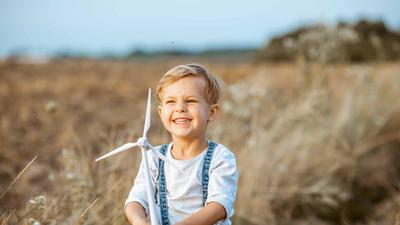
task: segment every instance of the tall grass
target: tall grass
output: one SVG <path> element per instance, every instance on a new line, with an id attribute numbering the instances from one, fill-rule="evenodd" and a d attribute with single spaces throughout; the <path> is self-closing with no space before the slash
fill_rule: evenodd
<path id="1" fill-rule="evenodd" d="M 238 215 L 259 224 L 293 224 L 296 220 L 317 217 L 333 223 L 347 222 L 352 223 L 366 219 L 375 213 L 377 205 L 390 190 L 395 190 L 390 193 L 388 199 L 398 196 L 398 181 L 395 177 L 398 172 L 373 171 L 373 165 L 370 174 L 365 174 L 365 168 L 360 168 L 360 163 L 389 163 L 380 158 L 374 158 L 374 151 L 379 151 L 384 146 L 394 142 L 399 143 L 400 136 L 398 118 L 400 111 L 400 102 L 396 100 L 400 93 L 400 79 L 399 68 L 380 65 L 351 65 L 341 66 L 303 65 L 309 67 L 306 73 L 300 69 L 296 74 L 282 73 L 275 74 L 267 69 L 261 68 L 252 76 L 230 87 L 230 99 L 225 103 L 229 106 L 223 123 L 229 125 L 220 130 L 219 136 L 225 137 L 225 142 L 230 142 L 241 150 L 237 153 L 241 175 L 238 200 Z M 378 185 L 381 196 L 376 197 L 379 201 L 370 197 L 368 191 L 374 192 Z M 397 211 L 386 212 L 385 222 L 390 221 Z M 381 165 L 380 170 L 393 170 L 392 166 Z M 373 180 L 372 176 L 384 175 L 383 179 Z M 363 196 L 356 192 L 370 188 Z M 362 183 L 358 180 L 370 180 L 372 184 Z M 386 152 L 387 157 L 398 156 L 392 153 Z M 369 205 L 373 209 L 361 209 Z"/>
<path id="2" fill-rule="evenodd" d="M 398 154 L 400 123 L 398 116 L 400 112 L 400 66 L 395 64 L 334 65 L 288 64 L 269 65 L 247 63 L 211 62 L 204 59 L 196 60 L 209 67 L 226 81 L 225 96 L 222 104 L 223 112 L 219 120 L 210 126 L 209 134 L 211 138 L 228 146 L 236 153 L 240 175 L 235 224 L 394 224 L 398 217 L 399 181 Z M 189 60 L 169 59 L 158 62 L 148 61 L 117 61 L 71 60 L 54 61 L 43 65 L 14 64 L 2 61 L 0 90 L 1 118 L 0 190 L 4 190 L 35 154 L 39 156 L 0 201 L 0 224 L 127 224 L 123 209 L 123 204 L 137 171 L 141 158 L 139 153 L 134 150 L 94 164 L 96 157 L 125 142 L 135 140 L 142 132 L 146 89 L 154 86 L 161 75 L 170 67 Z M 169 139 L 154 111 L 150 138 L 154 144 L 166 143 Z"/>

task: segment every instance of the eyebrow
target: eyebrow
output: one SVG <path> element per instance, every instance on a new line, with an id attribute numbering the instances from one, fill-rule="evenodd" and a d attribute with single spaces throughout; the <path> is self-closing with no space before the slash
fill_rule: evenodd
<path id="1" fill-rule="evenodd" d="M 199 98 L 201 96 L 195 95 L 188 95 L 190 96 L 186 96 L 186 98 Z"/>
<path id="2" fill-rule="evenodd" d="M 188 95 L 190 96 L 185 96 L 185 98 L 199 98 L 202 96 L 196 95 Z M 176 99 L 176 97 L 174 96 L 165 96 L 164 99 Z"/>
<path id="3" fill-rule="evenodd" d="M 164 96 L 164 99 L 175 99 L 175 97 L 173 96 Z"/>

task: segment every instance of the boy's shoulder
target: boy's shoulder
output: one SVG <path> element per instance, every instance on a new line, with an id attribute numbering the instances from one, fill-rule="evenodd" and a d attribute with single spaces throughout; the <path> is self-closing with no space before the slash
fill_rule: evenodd
<path id="1" fill-rule="evenodd" d="M 233 152 L 229 148 L 224 145 L 220 143 L 215 143 L 218 144 L 214 152 L 213 157 L 214 162 L 219 161 L 223 161 L 230 162 L 236 164 L 236 158 Z"/>
<path id="2" fill-rule="evenodd" d="M 228 147 L 223 144 L 214 142 L 215 143 L 217 144 L 214 154 L 232 155 L 234 156 L 234 154 Z"/>

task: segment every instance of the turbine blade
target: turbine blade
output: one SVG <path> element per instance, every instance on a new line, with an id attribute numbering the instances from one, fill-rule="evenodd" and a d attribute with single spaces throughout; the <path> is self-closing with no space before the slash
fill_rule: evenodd
<path id="1" fill-rule="evenodd" d="M 145 124 L 144 126 L 143 137 L 147 137 L 147 133 L 150 127 L 151 123 L 151 88 L 149 88 L 148 93 L 148 97 L 146 111 Z"/>
<path id="2" fill-rule="evenodd" d="M 165 156 L 158 151 L 152 146 L 149 143 L 148 146 L 155 155 L 162 160 L 164 160 L 167 164 L 171 165 L 176 169 L 180 171 L 182 170 L 175 164 Z"/>
<path id="3" fill-rule="evenodd" d="M 96 162 L 103 159 L 118 153 L 122 152 L 131 148 L 137 146 L 137 143 L 127 143 L 115 149 L 101 157 L 100 157 L 95 160 Z"/>

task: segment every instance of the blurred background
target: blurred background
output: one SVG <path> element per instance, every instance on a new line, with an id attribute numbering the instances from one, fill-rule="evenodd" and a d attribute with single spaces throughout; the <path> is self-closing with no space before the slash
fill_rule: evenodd
<path id="1" fill-rule="evenodd" d="M 139 151 L 132 150 L 97 163 L 93 159 L 122 144 L 136 139 L 142 134 L 147 88 L 154 89 L 161 76 L 171 67 L 186 63 L 201 63 L 225 81 L 221 117 L 209 127 L 208 137 L 229 147 L 236 154 L 240 178 L 233 224 L 245 225 L 266 224 L 400 224 L 400 29 L 400 1 L 389 0 L 375 1 L 261 1 L 251 0 L 243 2 L 221 1 L 187 1 L 175 0 L 162 2 L 104 1 L 6 1 L 0 1 L 0 224 L 128 224 L 123 212 L 123 204 L 136 175 L 141 158 Z M 154 145 L 170 142 L 169 134 L 164 130 L 156 112 L 156 98 L 153 98 L 153 118 L 149 138 Z"/>

